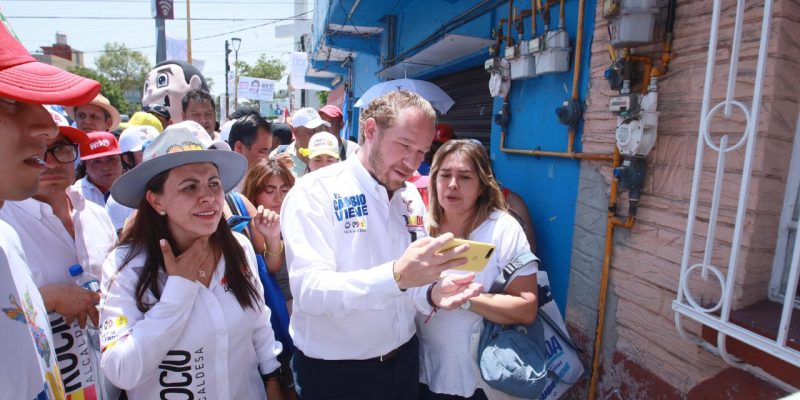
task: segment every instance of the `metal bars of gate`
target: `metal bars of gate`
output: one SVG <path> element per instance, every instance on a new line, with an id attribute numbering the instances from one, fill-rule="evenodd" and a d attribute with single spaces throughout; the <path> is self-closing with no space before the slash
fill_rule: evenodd
<path id="1" fill-rule="evenodd" d="M 800 270 L 800 234 L 796 235 L 787 288 L 777 338 L 772 339 L 730 322 L 731 307 L 734 301 L 734 285 L 740 263 L 739 258 L 755 150 L 772 15 L 772 0 L 764 0 L 763 14 L 755 80 L 750 107 L 734 98 L 738 73 L 738 68 L 746 0 L 738 0 L 725 99 L 712 106 L 711 96 L 714 79 L 715 58 L 719 36 L 721 0 L 714 0 L 700 121 L 686 231 L 677 296 L 672 306 L 675 313 L 675 325 L 684 339 L 702 342 L 686 335 L 682 323 L 682 318 L 687 317 L 718 331 L 717 347 L 720 357 L 728 363 L 741 368 L 752 369 L 734 359 L 726 350 L 726 338 L 731 337 L 797 366 L 800 366 L 800 352 L 787 346 L 787 338 Z M 720 203 L 727 154 L 744 146 L 745 150 L 731 249 L 726 274 L 712 263 Z M 690 264 L 691 253 L 699 202 L 704 152 L 708 149 L 717 154 L 717 160 L 705 245 L 701 262 Z M 712 138 L 710 126 L 715 114 L 722 111 L 725 119 L 730 119 L 735 106 L 745 115 L 745 130 L 741 138 L 730 146 L 731 138 L 729 134 L 723 134 L 717 145 Z M 719 301 L 712 306 L 706 306 L 697 302 L 688 284 L 690 275 L 698 271 L 702 279 L 707 280 L 710 273 L 718 280 L 721 288 Z"/>

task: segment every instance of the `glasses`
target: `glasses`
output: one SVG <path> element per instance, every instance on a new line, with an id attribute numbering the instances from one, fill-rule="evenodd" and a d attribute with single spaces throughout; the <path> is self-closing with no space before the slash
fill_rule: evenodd
<path id="1" fill-rule="evenodd" d="M 44 158 L 46 163 L 48 155 L 52 154 L 56 161 L 63 163 L 69 163 L 73 162 L 77 159 L 78 155 L 78 144 L 60 144 L 47 149 Z"/>

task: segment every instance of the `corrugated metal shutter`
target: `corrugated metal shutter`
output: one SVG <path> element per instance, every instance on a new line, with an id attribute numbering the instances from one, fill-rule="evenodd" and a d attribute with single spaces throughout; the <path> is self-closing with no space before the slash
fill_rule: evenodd
<path id="1" fill-rule="evenodd" d="M 493 99 L 490 95 L 488 87 L 489 76 L 483 68 L 481 66 L 440 76 L 430 80 L 452 97 L 455 103 L 448 113 L 440 117 L 439 122 L 451 125 L 454 129 L 456 137 L 460 139 L 469 138 L 478 139 L 486 145 L 489 143 L 492 120 L 492 113 Z"/>

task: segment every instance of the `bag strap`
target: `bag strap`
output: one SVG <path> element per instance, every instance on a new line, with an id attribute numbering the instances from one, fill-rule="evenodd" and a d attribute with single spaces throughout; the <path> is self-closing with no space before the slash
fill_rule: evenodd
<path id="1" fill-rule="evenodd" d="M 540 259 L 534 255 L 530 250 L 524 250 L 516 256 L 505 266 L 503 268 L 500 275 L 495 280 L 491 286 L 490 293 L 504 293 L 508 285 L 516 273 L 529 264 L 535 261 L 537 268 L 540 263 Z"/>
<path id="2" fill-rule="evenodd" d="M 225 197 L 227 203 L 233 215 L 237 215 L 246 217 L 250 217 L 247 208 L 242 200 L 240 193 L 234 192 L 228 192 Z M 245 228 L 243 233 L 249 238 L 251 237 L 249 230 L 249 224 Z"/>

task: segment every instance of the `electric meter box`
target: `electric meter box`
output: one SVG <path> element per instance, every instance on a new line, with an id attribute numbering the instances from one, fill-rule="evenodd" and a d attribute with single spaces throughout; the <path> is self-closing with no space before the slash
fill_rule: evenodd
<path id="1" fill-rule="evenodd" d="M 610 42 L 613 47 L 633 47 L 652 43 L 653 39 L 656 20 L 659 12 L 657 7 L 656 0 L 622 0 L 618 13 L 609 18 L 609 24 Z"/>

